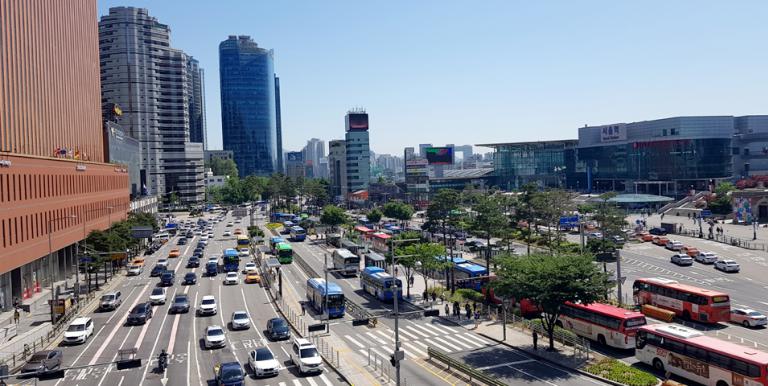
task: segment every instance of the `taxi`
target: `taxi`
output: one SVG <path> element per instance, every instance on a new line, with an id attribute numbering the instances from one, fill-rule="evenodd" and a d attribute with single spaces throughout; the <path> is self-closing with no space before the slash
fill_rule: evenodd
<path id="1" fill-rule="evenodd" d="M 171 258 L 176 258 L 180 256 L 180 250 L 178 249 L 172 249 L 169 253 L 168 257 Z"/>
<path id="2" fill-rule="evenodd" d="M 238 235 L 242 234 L 242 230 L 240 228 L 236 228 L 233 233 L 234 235 Z"/>
<path id="3" fill-rule="evenodd" d="M 252 272 L 251 273 L 247 273 L 245 279 L 245 283 L 260 283 L 261 279 L 259 274 Z"/>
<path id="4" fill-rule="evenodd" d="M 131 264 L 135 266 L 144 267 L 145 265 L 145 258 L 143 257 L 136 257 L 132 260 Z"/>

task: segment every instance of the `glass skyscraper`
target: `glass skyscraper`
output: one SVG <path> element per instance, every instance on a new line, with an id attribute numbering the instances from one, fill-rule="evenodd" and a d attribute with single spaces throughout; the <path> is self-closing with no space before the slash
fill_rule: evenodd
<path id="1" fill-rule="evenodd" d="M 277 109 L 275 77 L 273 63 L 273 51 L 261 48 L 248 36 L 231 36 L 219 45 L 223 149 L 232 151 L 240 176 L 256 175 L 267 176 L 279 171 L 279 150 L 276 113 Z"/>

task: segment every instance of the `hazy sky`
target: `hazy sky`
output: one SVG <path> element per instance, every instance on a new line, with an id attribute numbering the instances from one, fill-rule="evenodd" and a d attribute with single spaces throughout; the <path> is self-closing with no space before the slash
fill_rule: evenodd
<path id="1" fill-rule="evenodd" d="M 284 150 L 299 150 L 311 136 L 326 140 L 344 138 L 344 113 L 351 107 L 365 107 L 370 115 L 372 151 L 401 154 L 403 147 L 427 143 L 469 144 L 576 138 L 579 126 L 645 120 L 682 115 L 740 115 L 768 113 L 764 93 L 768 84 L 768 22 L 768 2 L 762 1 L 501 1 L 375 1 L 136 0 L 99 0 L 99 15 L 108 14 L 108 7 L 126 5 L 148 8 L 150 14 L 171 27 L 171 45 L 199 59 L 206 72 L 206 107 L 210 148 L 222 148 L 218 63 L 218 43 L 232 34 L 250 35 L 260 46 L 275 50 L 275 69 L 281 81 Z"/>

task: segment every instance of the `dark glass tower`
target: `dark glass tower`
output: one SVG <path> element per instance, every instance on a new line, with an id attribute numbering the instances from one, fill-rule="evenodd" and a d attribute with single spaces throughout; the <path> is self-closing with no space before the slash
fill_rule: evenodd
<path id="1" fill-rule="evenodd" d="M 268 176 L 278 171 L 279 161 L 277 122 L 276 91 L 273 63 L 273 51 L 261 48 L 248 36 L 232 36 L 219 45 L 221 93 L 222 129 L 224 150 L 231 150 L 241 177 L 252 175 Z"/>

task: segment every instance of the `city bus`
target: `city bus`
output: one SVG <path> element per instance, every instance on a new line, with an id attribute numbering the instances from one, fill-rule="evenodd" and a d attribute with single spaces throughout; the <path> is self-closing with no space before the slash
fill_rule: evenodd
<path id="1" fill-rule="evenodd" d="M 299 242 L 304 241 L 306 238 L 306 230 L 303 228 L 299 226 L 294 226 L 290 228 L 290 236 L 292 241 Z"/>
<path id="2" fill-rule="evenodd" d="M 360 270 L 359 266 L 360 260 L 359 256 L 358 256 L 346 249 L 340 248 L 334 250 L 332 258 L 333 264 L 333 269 L 343 271 L 338 272 L 346 276 L 356 276 Z"/>
<path id="3" fill-rule="evenodd" d="M 277 252 L 276 247 L 277 249 L 277 244 L 282 243 L 285 241 L 282 237 L 277 237 L 277 236 L 271 238 L 269 244 L 271 253 L 276 254 Z"/>
<path id="4" fill-rule="evenodd" d="M 631 349 L 635 347 L 635 338 L 638 328 L 647 324 L 645 316 L 640 312 L 628 310 L 610 305 L 598 303 L 586 304 L 579 304 L 567 302 L 560 307 L 560 314 L 558 321 L 564 328 L 570 330 L 579 335 L 598 342 L 603 346 L 609 346 L 621 349 Z"/>
<path id="5" fill-rule="evenodd" d="M 454 273 L 457 286 L 461 288 L 469 288 L 479 292 L 488 281 L 488 272 L 486 268 L 480 265 L 470 262 L 466 262 L 459 263 L 454 263 Z"/>
<path id="6" fill-rule="evenodd" d="M 674 280 L 659 278 L 645 278 L 635 280 L 633 286 L 633 298 L 635 303 L 640 306 L 648 304 L 672 311 L 680 317 L 705 323 L 714 323 L 730 321 L 730 300 L 728 294 L 720 292 L 682 284 Z"/>
<path id="7" fill-rule="evenodd" d="M 341 288 L 338 284 L 331 282 L 327 282 L 328 300 L 327 308 L 325 307 L 326 281 L 321 278 L 311 278 L 307 280 L 307 291 L 306 295 L 309 304 L 315 311 L 323 313 L 327 312 L 330 318 L 336 318 L 343 317 L 345 312 L 345 300 L 343 292 Z"/>
<path id="8" fill-rule="evenodd" d="M 237 247 L 240 247 L 245 246 L 245 247 L 249 246 L 250 242 L 250 240 L 248 236 L 246 235 L 238 235 L 236 239 L 236 243 Z"/>
<path id="9" fill-rule="evenodd" d="M 237 272 L 239 269 L 239 254 L 237 250 L 232 248 L 228 248 L 224 250 L 222 258 L 225 272 Z"/>
<path id="10" fill-rule="evenodd" d="M 402 283 L 400 279 L 395 279 L 381 268 L 377 267 L 366 267 L 361 273 L 360 278 L 361 286 L 364 291 L 382 301 L 386 302 L 393 301 L 393 292 L 391 288 L 393 285 L 393 280 L 397 280 L 398 294 L 398 299 L 402 299 Z"/>
<path id="11" fill-rule="evenodd" d="M 768 385 L 768 353 L 705 335 L 699 331 L 673 324 L 655 324 L 641 327 L 637 333 L 635 351 L 635 357 L 640 361 L 652 366 L 661 373 L 668 372 L 707 386 L 720 386 L 737 385 L 741 386 Z"/>
<path id="12" fill-rule="evenodd" d="M 281 242 L 276 245 L 276 253 L 278 260 L 281 264 L 291 264 L 293 259 L 293 251 L 291 245 L 285 242 Z"/>

